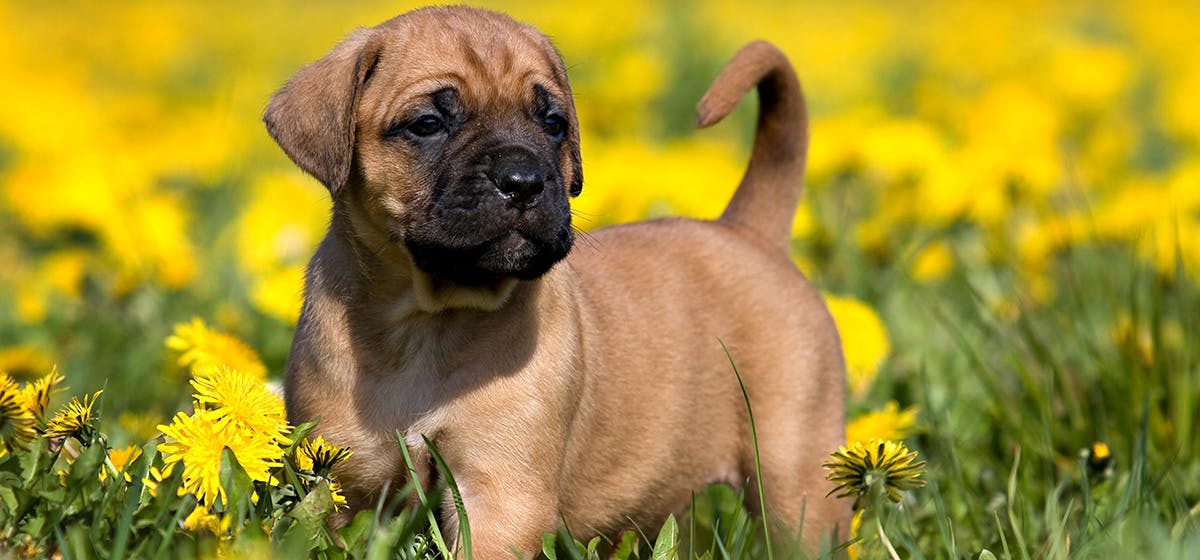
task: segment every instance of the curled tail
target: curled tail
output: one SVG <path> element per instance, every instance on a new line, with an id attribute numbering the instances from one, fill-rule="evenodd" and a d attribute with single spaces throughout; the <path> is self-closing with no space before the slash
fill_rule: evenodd
<path id="1" fill-rule="evenodd" d="M 755 40 L 738 51 L 717 77 L 698 105 L 698 127 L 708 127 L 724 118 L 753 85 L 757 87 L 760 104 L 753 150 L 745 175 L 719 220 L 756 232 L 769 242 L 786 249 L 790 240 L 792 224 L 800 199 L 808 141 L 808 125 L 804 97 L 794 70 L 784 54 L 769 42 Z"/>

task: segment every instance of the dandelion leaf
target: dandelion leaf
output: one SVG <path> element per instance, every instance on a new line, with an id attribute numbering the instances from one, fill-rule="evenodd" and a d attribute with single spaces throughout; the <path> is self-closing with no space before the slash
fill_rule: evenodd
<path id="1" fill-rule="evenodd" d="M 363 510 L 356 515 L 351 522 L 337 531 L 338 535 L 340 536 L 346 550 L 363 550 L 369 538 L 375 522 L 374 517 L 374 512 L 370 510 Z"/>
<path id="2" fill-rule="evenodd" d="M 557 537 L 556 533 L 548 532 L 542 534 L 542 554 L 549 560 L 557 560 L 557 554 L 556 549 Z"/>
<path id="3" fill-rule="evenodd" d="M 97 557 L 94 545 L 88 530 L 82 525 L 72 525 L 67 530 L 66 546 L 64 548 L 62 556 L 66 558 L 76 558 L 89 559 Z"/>
<path id="4" fill-rule="evenodd" d="M 75 460 L 71 467 L 67 483 L 68 488 L 83 489 L 90 486 L 95 486 L 98 482 L 98 473 L 104 462 L 105 453 L 102 445 L 91 445 Z"/>
<path id="5" fill-rule="evenodd" d="M 294 427 L 288 436 L 291 442 L 285 449 L 288 455 L 291 455 L 301 443 L 317 425 L 317 421 L 309 421 Z"/>
<path id="6" fill-rule="evenodd" d="M 670 515 L 662 527 L 656 539 L 652 554 L 652 560 L 673 560 L 678 558 L 678 527 L 674 515 Z"/>
<path id="7" fill-rule="evenodd" d="M 326 520 L 333 510 L 334 506 L 328 482 L 321 479 L 289 514 L 296 522 L 289 532 L 309 536 L 314 539 L 323 533 Z"/>
<path id="8" fill-rule="evenodd" d="M 398 515 L 377 529 L 373 537 L 369 540 L 365 558 L 369 560 L 390 560 L 397 557 L 396 550 L 397 546 L 407 538 L 414 534 L 412 520 L 422 518 L 418 516 Z"/>
<path id="9" fill-rule="evenodd" d="M 23 486 L 28 486 L 34 483 L 35 478 L 42 477 L 49 471 L 48 464 L 51 459 L 51 454 L 46 452 L 46 440 L 43 438 L 36 438 L 25 453 L 18 453 L 19 460 L 22 471 Z"/>
<path id="10" fill-rule="evenodd" d="M 631 530 L 628 530 L 622 533 L 620 540 L 614 550 L 613 555 L 613 560 L 628 560 L 636 557 L 637 547 L 638 542 L 637 533 Z"/>
<path id="11" fill-rule="evenodd" d="M 221 486 L 226 493 L 226 514 L 232 517 L 234 524 L 240 525 L 246 517 L 246 513 L 251 504 L 250 499 L 253 489 L 253 482 L 238 461 L 234 453 L 229 448 L 225 448 L 222 453 L 220 468 Z"/>
<path id="12" fill-rule="evenodd" d="M 588 542 L 587 547 L 588 558 L 591 559 L 599 558 L 599 553 L 598 551 L 601 540 L 602 539 L 598 536 L 594 537 Z"/>

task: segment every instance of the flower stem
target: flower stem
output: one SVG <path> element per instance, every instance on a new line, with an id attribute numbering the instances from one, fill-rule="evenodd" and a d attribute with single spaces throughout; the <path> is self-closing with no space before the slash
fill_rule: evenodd
<path id="1" fill-rule="evenodd" d="M 105 452 L 104 461 L 104 465 L 108 470 L 110 475 L 113 477 L 115 482 L 118 478 L 122 479 L 118 482 L 124 482 L 123 478 L 123 474 L 121 470 L 116 467 L 109 456 L 107 452 Z"/>
<path id="2" fill-rule="evenodd" d="M 890 558 L 893 560 L 900 560 L 899 555 L 886 535 L 882 527 L 881 516 L 877 515 L 875 517 L 877 531 L 881 541 L 887 550 Z"/>

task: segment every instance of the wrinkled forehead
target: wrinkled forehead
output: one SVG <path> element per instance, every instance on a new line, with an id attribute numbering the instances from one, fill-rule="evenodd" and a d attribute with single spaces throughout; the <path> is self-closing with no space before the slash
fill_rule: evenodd
<path id="1" fill-rule="evenodd" d="M 499 14 L 450 10 L 430 10 L 414 13 L 382 24 L 374 30 L 384 38 L 374 74 L 390 94 L 410 98 L 424 96 L 450 87 L 458 91 L 464 103 L 478 109 L 497 104 L 527 105 L 534 101 L 535 91 L 539 87 L 560 100 L 569 100 L 570 92 L 562 62 L 549 40 L 532 28 Z"/>

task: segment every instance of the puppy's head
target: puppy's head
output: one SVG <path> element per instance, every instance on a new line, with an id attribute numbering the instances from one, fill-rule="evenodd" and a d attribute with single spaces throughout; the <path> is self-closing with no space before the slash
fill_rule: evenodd
<path id="1" fill-rule="evenodd" d="M 508 290 L 516 281 L 538 278 L 566 255 L 573 242 L 568 199 L 583 188 L 578 127 L 564 65 L 550 42 L 541 33 L 504 15 L 470 8 L 424 8 L 352 34 L 323 58 L 304 68 L 273 97 L 263 117 L 269 132 L 294 162 L 329 188 L 337 211 L 348 213 L 353 234 L 370 244 L 386 243 L 402 247 L 411 260 L 418 287 L 449 285 L 458 290 Z"/>

